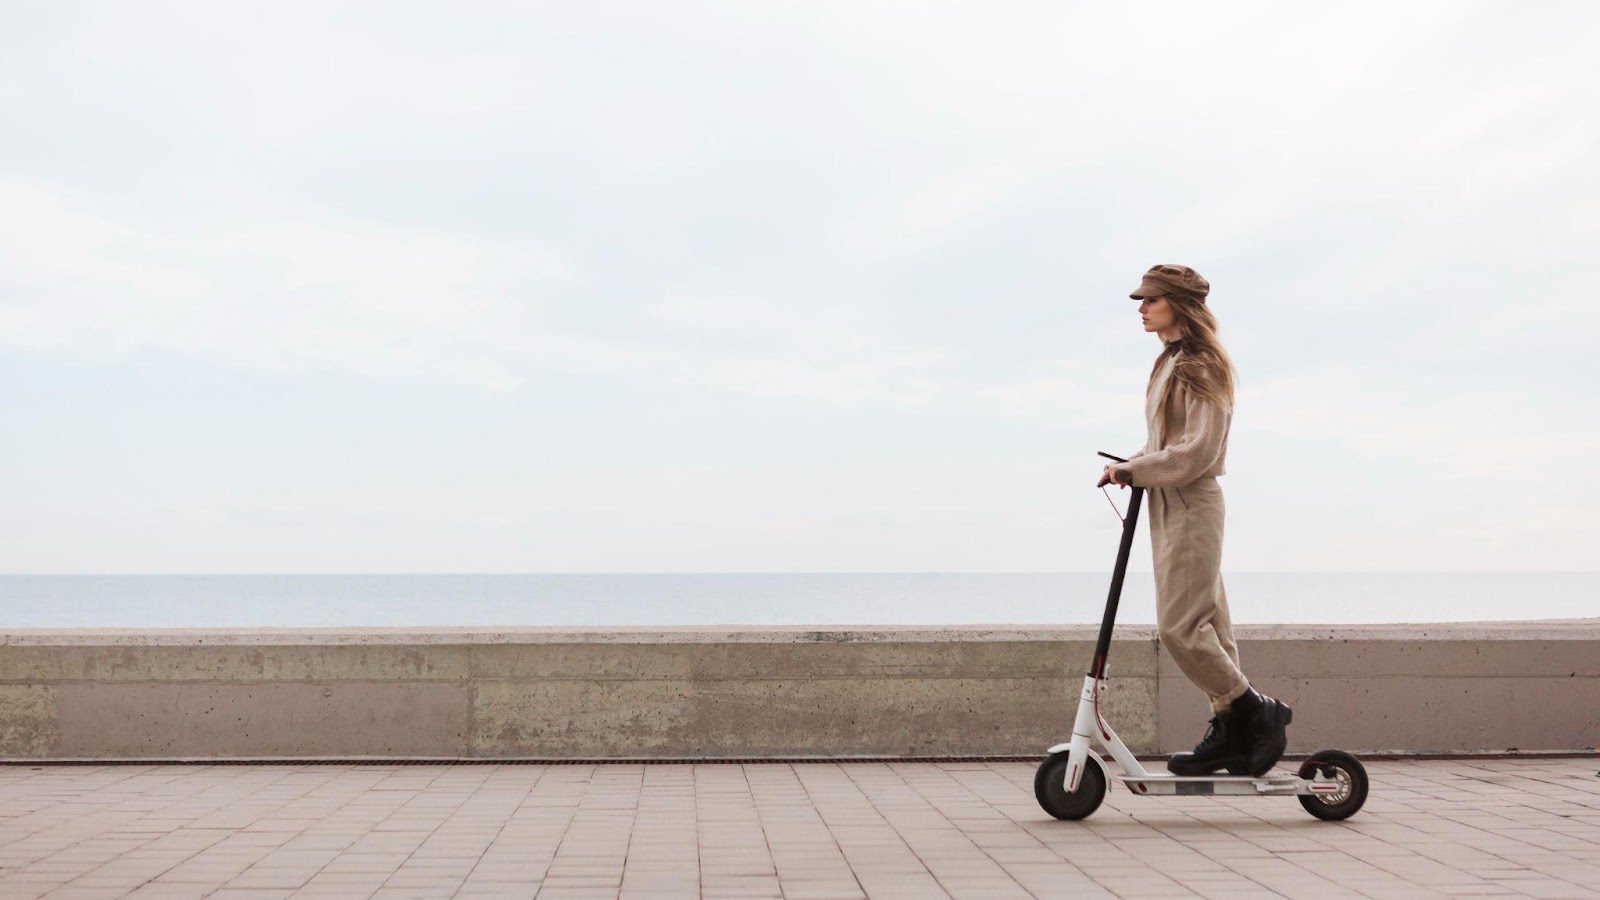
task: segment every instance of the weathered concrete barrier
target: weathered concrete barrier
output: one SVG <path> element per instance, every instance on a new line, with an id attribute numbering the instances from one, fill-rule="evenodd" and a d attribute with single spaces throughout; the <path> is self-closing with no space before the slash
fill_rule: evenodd
<path id="1" fill-rule="evenodd" d="M 1600 744 L 1600 619 L 1557 622 L 1310 627 L 1306 626 L 1260 626 L 1236 628 L 1244 670 L 1261 689 L 1296 708 L 1289 750 L 1308 752 L 1329 747 L 1375 752 L 1436 753 L 1494 753 L 1518 751 L 1590 751 Z M 1160 743 L 1165 751 L 1182 749 L 1198 740 L 1208 714 L 1171 659 L 1163 653 L 1159 661 Z"/>
<path id="2" fill-rule="evenodd" d="M 0 757 L 13 759 L 298 757 L 676 758 L 1032 755 L 1065 738 L 1095 634 L 1092 626 L 810 627 L 598 629 L 594 628 L 158 631 L 20 631 L 0 635 Z M 1241 652 L 1257 686 L 1297 706 L 1291 751 L 1336 746 L 1354 750 L 1443 753 L 1592 749 L 1600 737 L 1600 621 L 1566 623 L 1240 628 Z M 1160 651 L 1151 627 L 1119 628 L 1107 717 L 1137 752 L 1166 752 L 1192 745 L 1205 727 L 1204 700 Z"/>

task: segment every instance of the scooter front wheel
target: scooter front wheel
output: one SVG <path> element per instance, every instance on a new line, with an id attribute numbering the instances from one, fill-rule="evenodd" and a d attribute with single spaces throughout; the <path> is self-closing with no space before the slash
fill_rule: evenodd
<path id="1" fill-rule="evenodd" d="M 1061 751 L 1047 757 L 1036 772 L 1035 785 L 1036 798 L 1043 809 L 1057 819 L 1073 821 L 1088 818 L 1101 804 L 1108 789 L 1103 766 L 1086 761 L 1086 768 L 1080 777 L 1078 789 L 1071 792 L 1065 790 L 1069 751 Z"/>
<path id="2" fill-rule="evenodd" d="M 1326 779 L 1331 779 L 1338 785 L 1337 789 L 1322 793 L 1297 796 L 1301 804 L 1312 816 L 1329 821 L 1343 820 L 1355 814 L 1364 804 L 1368 791 L 1368 778 L 1364 766 L 1351 754 L 1337 750 L 1324 750 L 1313 754 L 1302 763 L 1297 776 L 1308 779 L 1320 775 Z"/>

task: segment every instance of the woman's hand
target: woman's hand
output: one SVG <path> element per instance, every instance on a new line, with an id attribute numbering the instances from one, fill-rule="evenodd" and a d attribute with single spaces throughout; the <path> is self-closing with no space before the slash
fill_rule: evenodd
<path id="1" fill-rule="evenodd" d="M 1131 480 L 1127 473 L 1119 470 L 1115 470 L 1113 466 L 1108 465 L 1104 467 L 1103 472 L 1096 487 L 1103 487 L 1109 484 L 1116 484 L 1120 487 L 1126 487 Z"/>

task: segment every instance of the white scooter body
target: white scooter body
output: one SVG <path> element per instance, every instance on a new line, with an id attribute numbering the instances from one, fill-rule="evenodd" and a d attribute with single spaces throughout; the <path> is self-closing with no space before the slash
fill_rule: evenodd
<path id="1" fill-rule="evenodd" d="M 1319 770 L 1309 780 L 1279 769 L 1262 776 L 1182 776 L 1146 770 L 1099 714 L 1099 704 L 1108 689 L 1105 682 L 1086 675 L 1070 742 L 1052 746 L 1046 753 L 1053 754 L 1065 750 L 1069 751 L 1069 762 L 1065 771 L 1065 788 L 1069 793 L 1078 790 L 1086 765 L 1098 765 L 1105 769 L 1104 761 L 1091 749 L 1091 739 L 1097 740 L 1123 770 L 1121 774 L 1106 773 L 1138 795 L 1308 795 L 1337 793 L 1342 788 L 1338 781 Z"/>

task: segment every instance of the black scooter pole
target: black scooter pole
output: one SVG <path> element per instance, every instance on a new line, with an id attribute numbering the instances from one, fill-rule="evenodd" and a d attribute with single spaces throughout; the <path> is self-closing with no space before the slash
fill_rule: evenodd
<path id="1" fill-rule="evenodd" d="M 1112 580 L 1098 637 L 1092 666 L 1088 675 L 1097 680 L 1105 677 L 1106 663 L 1132 543 L 1135 532 L 1144 489 L 1134 486 L 1125 520 Z M 1100 455 L 1118 462 L 1127 461 L 1101 451 Z"/>

